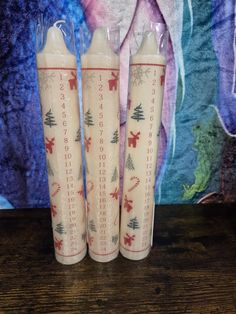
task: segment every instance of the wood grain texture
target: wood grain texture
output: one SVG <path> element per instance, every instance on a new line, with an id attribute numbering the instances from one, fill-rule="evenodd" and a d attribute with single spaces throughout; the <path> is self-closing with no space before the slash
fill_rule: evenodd
<path id="1" fill-rule="evenodd" d="M 53 255 L 53 248 L 50 217 L 49 210 L 42 209 L 6 211 L 0 212 L 0 313 L 167 313 L 216 314 L 223 313 L 232 314 L 236 313 L 236 205 L 161 206 L 157 208 L 154 246 L 149 256 L 144 260 L 136 262 L 127 260 L 120 256 L 115 260 L 106 264 L 100 264 L 87 257 L 80 263 L 72 266 L 64 266 L 57 263 Z"/>

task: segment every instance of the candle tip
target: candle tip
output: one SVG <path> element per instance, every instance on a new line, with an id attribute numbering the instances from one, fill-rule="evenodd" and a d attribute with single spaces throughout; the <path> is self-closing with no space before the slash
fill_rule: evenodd
<path id="1" fill-rule="evenodd" d="M 113 54 L 113 52 L 109 44 L 108 39 L 107 32 L 105 27 L 98 27 L 94 32 L 92 37 L 91 44 L 88 50 L 88 54 Z"/>
<path id="2" fill-rule="evenodd" d="M 158 44 L 156 38 L 155 33 L 151 31 L 149 31 L 144 34 L 143 40 L 140 47 L 138 51 L 138 54 L 159 54 Z"/>
<path id="3" fill-rule="evenodd" d="M 61 54 L 70 54 L 65 44 L 64 38 L 61 30 L 57 27 L 56 22 L 53 26 L 48 29 L 46 42 L 45 46 L 43 50 L 44 53 Z"/>

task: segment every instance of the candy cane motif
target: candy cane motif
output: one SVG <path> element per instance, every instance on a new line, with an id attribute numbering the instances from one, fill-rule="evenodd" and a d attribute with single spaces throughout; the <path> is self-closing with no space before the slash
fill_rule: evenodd
<path id="1" fill-rule="evenodd" d="M 115 218 L 114 222 L 114 226 L 116 226 L 118 224 L 119 220 L 119 212 L 118 212 Z"/>
<path id="2" fill-rule="evenodd" d="M 78 193 L 79 195 L 83 197 L 84 197 L 84 189 L 82 184 L 80 191 L 79 189 Z"/>
<path id="3" fill-rule="evenodd" d="M 88 181 L 86 187 L 87 185 L 87 195 L 94 189 L 94 185 L 92 181 L 90 180 Z"/>
<path id="4" fill-rule="evenodd" d="M 133 184 L 128 190 L 128 192 L 130 192 L 136 188 L 140 183 L 140 179 L 138 177 L 134 176 L 130 178 L 130 181 L 134 181 L 135 180 L 134 186 Z"/>
<path id="5" fill-rule="evenodd" d="M 52 185 L 52 187 L 56 187 L 55 188 L 51 196 L 53 197 L 60 191 L 60 187 L 61 188 L 59 183 L 55 182 L 53 182 Z"/>

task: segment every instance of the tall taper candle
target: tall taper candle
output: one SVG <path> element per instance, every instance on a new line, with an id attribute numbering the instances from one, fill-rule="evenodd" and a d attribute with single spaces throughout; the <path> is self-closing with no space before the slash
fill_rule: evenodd
<path id="1" fill-rule="evenodd" d="M 48 176 L 51 206 L 51 212 L 55 252 L 56 259 L 63 264 L 72 264 L 81 260 L 86 255 L 86 224 L 82 167 L 81 150 L 80 125 L 76 75 L 76 58 L 66 47 L 62 33 L 56 24 L 48 29 L 46 43 L 44 48 L 41 52 L 37 54 L 37 61 L 43 122 L 45 141 L 48 170 Z"/>
<path id="2" fill-rule="evenodd" d="M 107 262 L 113 259 L 118 255 L 119 249 L 119 58 L 111 49 L 108 42 L 106 28 L 98 28 L 94 32 L 90 46 L 86 54 L 81 56 L 82 72 L 82 83 L 84 115 L 86 165 L 87 205 L 88 233 L 89 255 L 95 260 L 101 262 Z"/>
<path id="3" fill-rule="evenodd" d="M 145 33 L 143 41 L 139 50 L 131 59 L 130 70 L 130 81 L 127 124 L 126 135 L 126 145 L 123 196 L 122 202 L 121 221 L 120 244 L 120 252 L 127 258 L 137 260 L 144 258 L 148 255 L 151 247 L 154 203 L 154 190 L 159 133 L 163 96 L 165 61 L 164 57 L 158 53 L 158 47 L 154 31 Z"/>

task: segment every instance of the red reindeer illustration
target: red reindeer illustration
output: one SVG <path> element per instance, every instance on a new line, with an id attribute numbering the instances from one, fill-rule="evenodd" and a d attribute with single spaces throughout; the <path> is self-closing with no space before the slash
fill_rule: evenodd
<path id="1" fill-rule="evenodd" d="M 51 213 L 54 218 L 57 214 L 57 210 L 56 212 L 57 206 L 56 205 L 52 205 L 51 203 Z"/>
<path id="2" fill-rule="evenodd" d="M 130 135 L 131 133 L 132 137 L 129 137 L 128 140 L 128 146 L 131 147 L 131 146 L 135 148 L 137 144 L 137 140 L 139 140 L 139 138 L 140 132 L 139 132 L 135 134 L 131 131 L 130 130 Z"/>
<path id="3" fill-rule="evenodd" d="M 129 212 L 133 209 L 133 208 L 131 204 L 133 203 L 133 200 L 128 200 L 127 195 L 125 195 L 124 202 L 124 208 L 126 208 L 128 213 Z"/>
<path id="4" fill-rule="evenodd" d="M 135 235 L 130 236 L 127 232 L 125 237 L 124 235 L 124 244 L 130 246 L 132 245 L 132 241 L 134 241 L 135 237 Z"/>
<path id="5" fill-rule="evenodd" d="M 76 89 L 77 89 L 76 78 L 77 80 L 76 74 L 75 73 L 71 71 L 71 74 L 73 78 L 69 79 L 68 82 L 69 80 L 69 85 L 71 90 Z"/>
<path id="6" fill-rule="evenodd" d="M 46 144 L 45 142 L 46 148 L 46 152 L 52 154 L 53 151 L 52 148 L 55 144 L 55 140 L 54 136 L 52 139 L 48 139 L 46 136 Z"/>
<path id="7" fill-rule="evenodd" d="M 56 237 L 54 240 L 55 249 L 61 250 L 62 244 L 63 244 L 63 240 L 58 240 Z"/>
<path id="8" fill-rule="evenodd" d="M 90 137 L 87 139 L 85 135 L 85 146 L 86 152 L 89 152 L 89 150 L 91 143 L 91 137 Z"/>
<path id="9" fill-rule="evenodd" d="M 165 71 L 163 68 L 163 73 L 160 77 L 160 85 L 163 86 L 164 85 L 165 77 Z"/>
<path id="10" fill-rule="evenodd" d="M 117 90 L 118 76 L 118 74 L 115 74 L 113 71 L 111 74 L 113 78 L 108 80 L 109 88 L 110 91 L 115 90 Z"/>
<path id="11" fill-rule="evenodd" d="M 111 198 L 115 198 L 117 200 L 119 196 L 119 189 L 117 188 L 115 188 L 115 191 L 109 194 L 113 197 Z"/>

